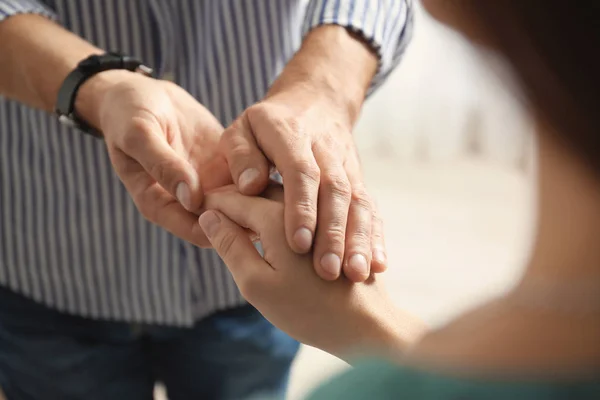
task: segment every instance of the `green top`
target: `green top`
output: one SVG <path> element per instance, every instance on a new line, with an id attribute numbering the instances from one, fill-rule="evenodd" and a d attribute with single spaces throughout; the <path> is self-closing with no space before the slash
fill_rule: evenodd
<path id="1" fill-rule="evenodd" d="M 414 400 L 453 400 L 474 399 L 491 400 L 522 399 L 535 400 L 600 399 L 600 375 L 596 375 L 594 379 L 584 382 L 572 383 L 491 381 L 463 379 L 439 375 L 377 361 L 361 364 L 352 370 L 339 376 L 328 382 L 314 392 L 308 400 L 365 400 L 409 399 Z"/>

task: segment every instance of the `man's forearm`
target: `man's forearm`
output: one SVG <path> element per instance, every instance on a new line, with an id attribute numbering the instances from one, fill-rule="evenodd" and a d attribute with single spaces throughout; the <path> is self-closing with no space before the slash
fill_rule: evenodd
<path id="1" fill-rule="evenodd" d="M 28 105 L 34 107 L 49 111 L 54 109 L 59 88 L 70 71 L 74 69 L 78 62 L 92 54 L 101 53 L 101 50 L 42 16 L 31 14 L 24 14 L 14 16 L 0 22 L 0 94 Z"/>
<path id="2" fill-rule="evenodd" d="M 282 91 L 295 88 L 315 93 L 316 95 L 325 96 L 349 113 L 350 123 L 354 123 L 357 118 L 364 100 L 366 92 L 377 69 L 378 61 L 374 52 L 360 39 L 342 27 L 334 25 L 326 25 L 313 29 L 306 37 L 301 48 L 287 65 L 282 73 L 272 86 L 267 97 L 275 95 Z"/>

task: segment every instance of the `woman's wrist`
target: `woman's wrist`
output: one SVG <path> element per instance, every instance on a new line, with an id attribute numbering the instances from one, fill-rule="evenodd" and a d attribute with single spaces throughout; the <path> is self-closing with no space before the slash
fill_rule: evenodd
<path id="1" fill-rule="evenodd" d="M 380 356 L 386 358 L 400 358 L 428 331 L 426 325 L 418 318 L 396 307 L 387 300 L 374 307 L 365 307 L 350 314 L 348 318 L 349 326 L 346 335 L 342 335 L 339 340 L 333 341 L 330 348 L 325 350 L 338 357 L 352 364 L 352 360 L 365 357 Z"/>
<path id="2" fill-rule="evenodd" d="M 427 330 L 426 326 L 421 320 L 410 314 L 397 308 L 392 306 L 391 308 L 377 313 L 370 319 L 369 324 L 371 328 L 370 334 L 366 338 L 366 344 L 370 346 L 371 350 L 377 352 L 382 352 L 381 356 L 396 358 L 402 356 L 416 343 L 417 343 Z"/>

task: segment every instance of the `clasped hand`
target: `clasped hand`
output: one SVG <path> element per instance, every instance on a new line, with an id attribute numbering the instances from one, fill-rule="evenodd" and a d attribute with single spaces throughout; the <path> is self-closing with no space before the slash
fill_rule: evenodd
<path id="1" fill-rule="evenodd" d="M 208 210 L 201 215 L 199 223 L 214 247 L 229 268 L 243 296 L 271 322 L 297 340 L 340 356 L 374 346 L 379 347 L 389 342 L 397 343 L 395 324 L 399 315 L 378 278 L 372 275 L 365 283 L 354 284 L 344 277 L 332 282 L 321 279 L 313 269 L 312 256 L 295 254 L 288 246 L 285 238 L 283 192 L 281 186 L 273 185 L 265 193 L 264 197 L 244 196 L 233 186 L 217 190 L 207 195 L 205 199 L 205 206 Z M 249 231 L 259 237 L 263 250 L 262 258 L 253 245 Z"/>
<path id="2" fill-rule="evenodd" d="M 94 120 L 103 134 L 113 166 L 139 210 L 146 218 L 184 239 L 202 247 L 212 246 L 196 222 L 205 194 L 212 190 L 234 182 L 241 193 L 248 195 L 260 195 L 268 185 L 270 168 L 274 166 L 283 175 L 285 204 L 281 217 L 286 226 L 281 234 L 287 241 L 287 246 L 299 255 L 311 253 L 314 267 L 318 275 L 325 280 L 336 280 L 342 273 L 355 282 L 365 281 L 374 272 L 382 272 L 386 266 L 382 227 L 372 202 L 364 189 L 358 157 L 351 134 L 351 124 L 341 111 L 321 96 L 290 91 L 269 97 L 246 110 L 226 131 L 212 114 L 183 89 L 173 83 L 152 79 L 129 72 L 114 75 L 114 82 L 104 90 L 98 92 Z"/>

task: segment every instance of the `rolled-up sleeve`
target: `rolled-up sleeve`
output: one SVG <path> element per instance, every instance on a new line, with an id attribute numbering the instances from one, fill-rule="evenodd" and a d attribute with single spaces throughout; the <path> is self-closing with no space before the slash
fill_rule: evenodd
<path id="1" fill-rule="evenodd" d="M 39 1 L 31 0 L 0 0 L 0 22 L 11 16 L 19 14 L 38 14 L 54 20 L 56 19 L 56 15 L 53 10 Z"/>
<path id="2" fill-rule="evenodd" d="M 303 27 L 304 36 L 312 29 L 318 26 L 329 24 L 342 26 L 359 35 L 370 45 L 379 58 L 379 68 L 370 88 L 370 92 L 382 83 L 390 73 L 399 63 L 412 36 L 413 12 L 413 5 L 412 0 L 311 0 L 308 7 Z"/>

